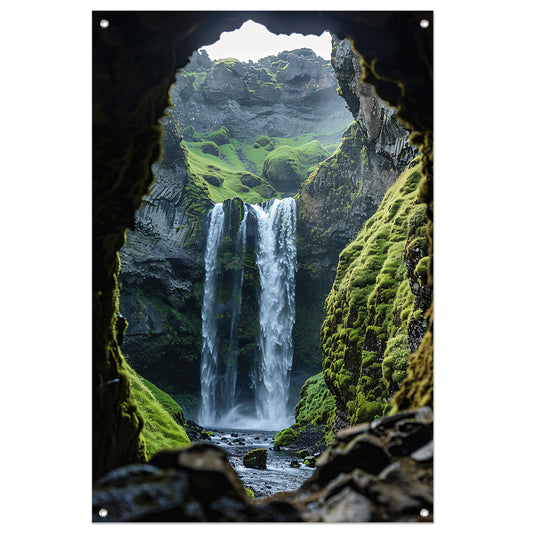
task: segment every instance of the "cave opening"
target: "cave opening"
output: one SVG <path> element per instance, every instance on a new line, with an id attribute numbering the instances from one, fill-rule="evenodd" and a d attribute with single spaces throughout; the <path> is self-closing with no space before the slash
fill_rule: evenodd
<path id="1" fill-rule="evenodd" d="M 140 203 L 153 176 L 144 164 L 138 165 L 135 160 L 154 163 L 157 156 L 159 139 L 152 127 L 161 116 L 166 105 L 164 93 L 171 84 L 171 71 L 185 66 L 189 54 L 211 40 L 202 33 L 220 34 L 221 27 L 238 27 L 238 22 L 250 18 L 245 14 L 228 13 L 225 17 L 191 14 L 192 19 L 198 17 L 200 24 L 195 32 L 190 32 L 179 42 L 182 47 L 175 58 L 175 50 L 169 54 L 169 43 L 177 44 L 169 28 L 170 20 L 178 27 L 185 28 L 192 22 L 185 17 L 161 19 L 147 15 L 147 23 L 137 20 L 137 14 L 124 13 L 119 16 L 105 14 L 110 23 L 108 29 L 118 25 L 125 43 L 131 44 L 142 35 L 141 41 L 150 41 L 149 36 L 159 33 L 165 34 L 165 46 L 155 45 L 148 60 L 157 57 L 166 57 L 160 73 L 154 73 L 153 80 L 134 75 L 134 92 L 147 93 L 155 82 L 157 97 L 152 109 L 132 111 L 132 117 L 136 112 L 147 113 L 150 133 L 143 138 L 149 140 L 132 160 L 115 164 L 117 155 L 131 142 L 140 147 L 140 137 L 131 136 L 121 142 L 112 132 L 110 136 L 118 141 L 113 147 L 96 145 L 95 174 L 109 179 L 95 182 L 96 197 L 101 198 L 98 187 L 104 183 L 106 189 L 120 167 L 129 169 L 132 186 L 120 191 L 123 195 L 115 205 L 120 206 L 110 217 L 109 225 L 96 216 L 95 257 L 97 263 L 107 267 L 95 273 L 95 290 L 97 297 L 95 320 L 95 357 L 94 371 L 96 376 L 94 422 L 99 424 L 104 420 L 113 420 L 112 429 L 96 432 L 93 446 L 95 474 L 99 475 L 112 467 L 144 456 L 143 443 L 139 436 L 142 429 L 142 422 L 131 396 L 124 373 L 120 350 L 117 344 L 117 320 L 113 314 L 119 299 L 116 291 L 117 257 L 125 227 L 133 227 L 134 210 Z M 314 13 L 289 14 L 262 13 L 252 16 L 276 32 L 285 32 L 287 27 L 296 32 L 308 24 L 317 34 L 327 27 L 335 27 L 335 34 L 343 37 L 355 35 L 354 28 L 372 33 L 369 28 L 381 28 L 373 39 L 366 56 L 369 62 L 374 52 L 378 58 L 383 46 L 379 41 L 391 28 L 378 24 L 380 14 L 357 14 L 347 19 L 345 14 L 336 13 L 320 14 L 318 22 Z M 418 134 L 418 145 L 423 149 L 426 177 L 430 177 L 431 120 L 428 121 L 427 96 L 418 103 L 419 110 L 414 113 L 410 102 L 404 102 L 394 83 L 384 77 L 376 78 L 376 72 L 369 69 L 367 73 L 369 79 L 380 86 L 381 93 L 399 106 L 399 112 Z M 103 109 L 98 109 L 96 123 L 107 106 L 117 102 L 104 87 L 99 93 Z M 111 392 L 108 386 L 116 374 L 121 385 Z M 96 49 L 113 47 L 113 38 L 109 42 L 103 37 L 104 45 L 98 41 Z M 144 53 L 134 45 L 131 55 L 140 59 Z M 401 21 L 404 25 L 408 19 L 413 25 L 420 15 L 411 15 Z M 110 60 L 101 62 L 104 70 L 113 68 Z M 111 156 L 104 165 L 100 156 L 107 151 Z M 118 75 L 114 91 L 119 91 L 122 81 Z M 112 405 L 120 405 L 125 418 L 114 409 Z M 96 211 L 107 206 L 105 201 L 100 205 L 95 205 Z M 175 316 L 174 324 L 180 324 L 179 316 Z M 128 105 L 128 98 L 124 98 L 124 106 Z M 146 60 L 141 60 L 141 67 L 146 64 Z"/>
<path id="2" fill-rule="evenodd" d="M 218 361 L 213 369 L 205 368 L 206 334 L 205 303 L 202 299 L 202 285 L 207 283 L 202 267 L 209 234 L 208 220 L 214 204 L 226 202 L 225 213 L 241 224 L 243 213 L 235 215 L 236 209 L 251 210 L 249 218 L 255 217 L 252 205 L 267 205 L 276 199 L 293 198 L 318 164 L 336 152 L 353 117 L 340 95 L 331 60 L 334 39 L 327 31 L 319 35 L 275 36 L 263 26 L 248 20 L 232 33 L 223 32 L 220 41 L 192 53 L 186 66 L 179 70 L 169 91 L 170 105 L 163 120 L 162 158 L 151 167 L 156 178 L 135 217 L 135 228 L 127 231 L 126 243 L 120 251 L 120 313 L 129 323 L 121 348 L 126 361 L 145 384 L 165 392 L 183 408 L 187 431 L 199 421 L 223 447 L 234 431 L 248 430 L 247 439 L 257 439 L 272 451 L 275 433 L 294 423 L 294 410 L 306 379 L 321 372 L 319 330 L 324 317 L 323 302 L 332 282 L 331 274 L 321 282 L 307 273 L 317 265 L 302 264 L 293 274 L 292 297 L 293 314 L 284 343 L 289 345 L 286 368 L 266 378 L 260 374 L 264 364 L 261 352 L 260 318 L 266 313 L 260 309 L 259 287 L 263 284 L 257 265 L 257 222 L 248 223 L 248 248 L 241 251 L 242 268 L 237 291 L 226 288 L 234 284 L 235 266 L 221 255 L 227 253 L 235 260 L 235 251 L 221 248 L 219 262 L 216 344 Z M 268 480 L 270 494 L 289 487 Z M 237 460 L 248 448 L 225 449 Z M 299 458 L 284 454 L 277 460 L 286 464 Z M 294 482 L 301 483 L 313 470 L 305 469 Z M 230 221 L 225 239 L 237 237 Z M 275 329 L 291 318 L 274 319 Z M 281 159 L 283 163 L 267 167 L 267 162 Z M 263 383 L 267 378 L 272 382 L 270 392 Z M 203 376 L 215 373 L 212 384 Z M 261 434 L 250 432 L 255 428 L 268 432 Z M 194 198 L 187 199 L 194 187 Z"/>

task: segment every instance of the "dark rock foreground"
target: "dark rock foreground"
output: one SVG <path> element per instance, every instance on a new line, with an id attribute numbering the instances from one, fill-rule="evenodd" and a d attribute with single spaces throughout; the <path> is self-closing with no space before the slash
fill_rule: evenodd
<path id="1" fill-rule="evenodd" d="M 93 521 L 120 522 L 202 521 L 217 522 L 408 522 L 433 521 L 433 412 L 429 407 L 403 412 L 339 431 L 333 444 L 317 460 L 315 473 L 300 489 L 254 500 L 248 498 L 241 483 L 223 451 L 209 444 L 198 444 L 187 448 L 160 452 L 147 464 L 133 464 L 113 470 L 98 481 L 93 491 Z"/>

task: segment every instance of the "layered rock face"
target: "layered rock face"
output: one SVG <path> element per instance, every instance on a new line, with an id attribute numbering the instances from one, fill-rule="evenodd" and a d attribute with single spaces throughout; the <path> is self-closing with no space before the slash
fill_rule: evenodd
<path id="1" fill-rule="evenodd" d="M 129 325 L 124 338 L 122 348 L 128 362 L 142 375 L 174 395 L 195 393 L 199 386 L 198 359 L 201 348 L 201 297 L 204 272 L 203 259 L 203 217 L 197 217 L 197 209 L 206 210 L 212 203 L 204 196 L 193 196 L 188 190 L 190 184 L 183 152 L 180 146 L 181 137 L 174 127 L 175 121 L 171 111 L 164 121 L 163 158 L 154 168 L 157 178 L 135 216 L 135 229 L 127 231 L 126 242 L 120 252 L 121 270 L 119 278 L 120 294 L 120 311 L 126 318 Z"/>
<path id="2" fill-rule="evenodd" d="M 351 118 L 349 111 L 338 106 L 337 83 L 330 61 L 317 57 L 311 49 L 303 49 L 282 52 L 276 56 L 269 56 L 254 63 L 245 63 L 232 59 L 212 62 L 205 52 L 193 53 L 188 64 L 182 71 L 172 89 L 172 100 L 180 109 L 180 121 L 183 127 L 192 126 L 199 131 L 212 131 L 224 126 L 228 128 L 232 136 L 240 141 L 255 138 L 261 135 L 288 137 L 319 131 L 333 132 L 343 128 Z"/>
<path id="3" fill-rule="evenodd" d="M 297 318 L 295 328 L 295 342 L 305 342 L 307 352 L 319 358 L 319 331 L 324 318 L 323 303 L 334 281 L 340 252 L 357 234 L 378 208 L 386 192 L 417 153 L 417 149 L 409 145 L 409 132 L 399 124 L 395 116 L 395 111 L 387 107 L 368 84 L 363 83 L 359 56 L 352 50 L 349 40 L 338 41 L 334 39 L 331 62 L 339 82 L 339 94 L 343 97 L 355 120 L 343 134 L 340 146 L 329 158 L 319 164 L 302 186 L 296 198 L 298 207 L 299 262 L 300 266 L 297 279 Z M 304 333 L 299 327 L 305 324 L 312 324 Z M 299 319 L 306 314 L 306 320 Z"/>
<path id="4" fill-rule="evenodd" d="M 309 241 L 315 255 L 325 250 L 325 245 L 331 249 L 324 254 L 336 260 L 336 256 L 353 236 L 361 229 L 366 221 L 377 209 L 386 191 L 417 153 L 416 148 L 409 145 L 409 132 L 401 126 L 395 117 L 396 112 L 377 96 L 371 86 L 363 82 L 359 56 L 352 50 L 349 40 L 334 40 L 331 60 L 339 85 L 339 93 L 344 99 L 355 121 L 343 134 L 341 146 L 329 159 L 321 163 L 300 189 L 298 203 L 300 210 L 300 231 Z"/>
<path id="5" fill-rule="evenodd" d="M 409 134 L 396 118 L 397 111 L 387 105 L 385 101 L 378 96 L 372 86 L 363 82 L 363 74 L 359 56 L 352 49 L 350 41 L 346 40 L 334 40 L 331 61 L 339 86 L 339 92 L 346 101 L 349 109 L 367 141 L 372 145 L 376 154 L 385 157 L 392 167 L 396 170 L 404 168 L 415 155 L 416 149 L 409 144 Z"/>

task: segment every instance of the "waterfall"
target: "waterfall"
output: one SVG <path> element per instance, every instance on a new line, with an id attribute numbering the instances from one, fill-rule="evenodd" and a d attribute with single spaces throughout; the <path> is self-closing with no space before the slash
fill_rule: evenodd
<path id="1" fill-rule="evenodd" d="M 200 420 L 205 424 L 213 424 L 215 415 L 215 395 L 217 378 L 218 358 L 217 326 L 216 319 L 216 293 L 217 257 L 224 226 L 224 217 L 223 204 L 216 204 L 209 215 L 209 227 L 205 257 L 205 276 L 202 312 L 202 337 L 203 341 L 201 359 L 201 403 Z"/>
<path id="2" fill-rule="evenodd" d="M 292 332 L 295 316 L 295 298 L 294 294 L 296 263 L 296 205 L 294 199 L 288 198 L 282 200 L 272 200 L 265 207 L 253 206 L 257 214 L 259 234 L 257 253 L 257 262 L 261 282 L 259 314 L 260 330 L 259 346 L 260 350 L 260 365 L 255 384 L 256 392 L 256 412 L 265 429 L 275 429 L 290 425 L 290 417 L 287 406 L 293 353 Z"/>
<path id="3" fill-rule="evenodd" d="M 248 212 L 248 207 L 244 204 L 244 216 L 240 223 L 235 241 L 234 258 L 238 261 L 232 273 L 232 285 L 231 298 L 228 305 L 231 316 L 231 320 L 228 335 L 228 345 L 225 364 L 226 370 L 221 382 L 221 393 L 218 405 L 222 414 L 232 413 L 235 408 L 238 359 L 238 324 L 240 316 L 242 290 L 244 271 L 244 253 L 246 246 L 246 227 Z"/>
<path id="4" fill-rule="evenodd" d="M 205 255 L 205 277 L 202 316 L 201 396 L 200 423 L 207 426 L 240 427 L 258 425 L 265 429 L 280 429 L 290 424 L 292 416 L 287 408 L 292 360 L 292 331 L 295 314 L 294 289 L 296 265 L 296 203 L 291 197 L 283 200 L 272 200 L 262 206 L 244 204 L 239 199 L 227 200 L 222 204 L 216 204 L 208 216 L 208 234 Z M 256 366 L 248 375 L 239 374 L 239 326 L 244 273 L 244 255 L 246 251 L 248 226 L 252 221 L 255 238 L 251 250 L 255 245 L 255 257 L 260 284 L 257 288 L 258 300 Z M 239 402 L 239 393 L 250 394 L 252 389 L 254 396 L 253 402 Z M 246 383 L 237 390 L 238 379 Z M 249 420 L 253 413 L 255 420 Z"/>

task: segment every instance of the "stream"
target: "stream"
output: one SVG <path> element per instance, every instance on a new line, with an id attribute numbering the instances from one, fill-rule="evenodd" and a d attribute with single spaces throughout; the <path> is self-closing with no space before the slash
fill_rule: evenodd
<path id="1" fill-rule="evenodd" d="M 245 486 L 253 491 L 256 497 L 269 496 L 281 491 L 290 491 L 298 489 L 312 474 L 314 469 L 303 464 L 303 459 L 298 459 L 297 450 L 282 449 L 275 452 L 273 442 L 277 431 L 268 431 L 218 428 L 217 429 L 205 428 L 213 432 L 210 443 L 221 448 L 228 454 L 230 463 Z M 267 449 L 267 470 L 261 470 L 244 467 L 242 457 L 252 449 Z M 297 459 L 300 464 L 299 468 L 291 467 L 290 462 Z"/>

